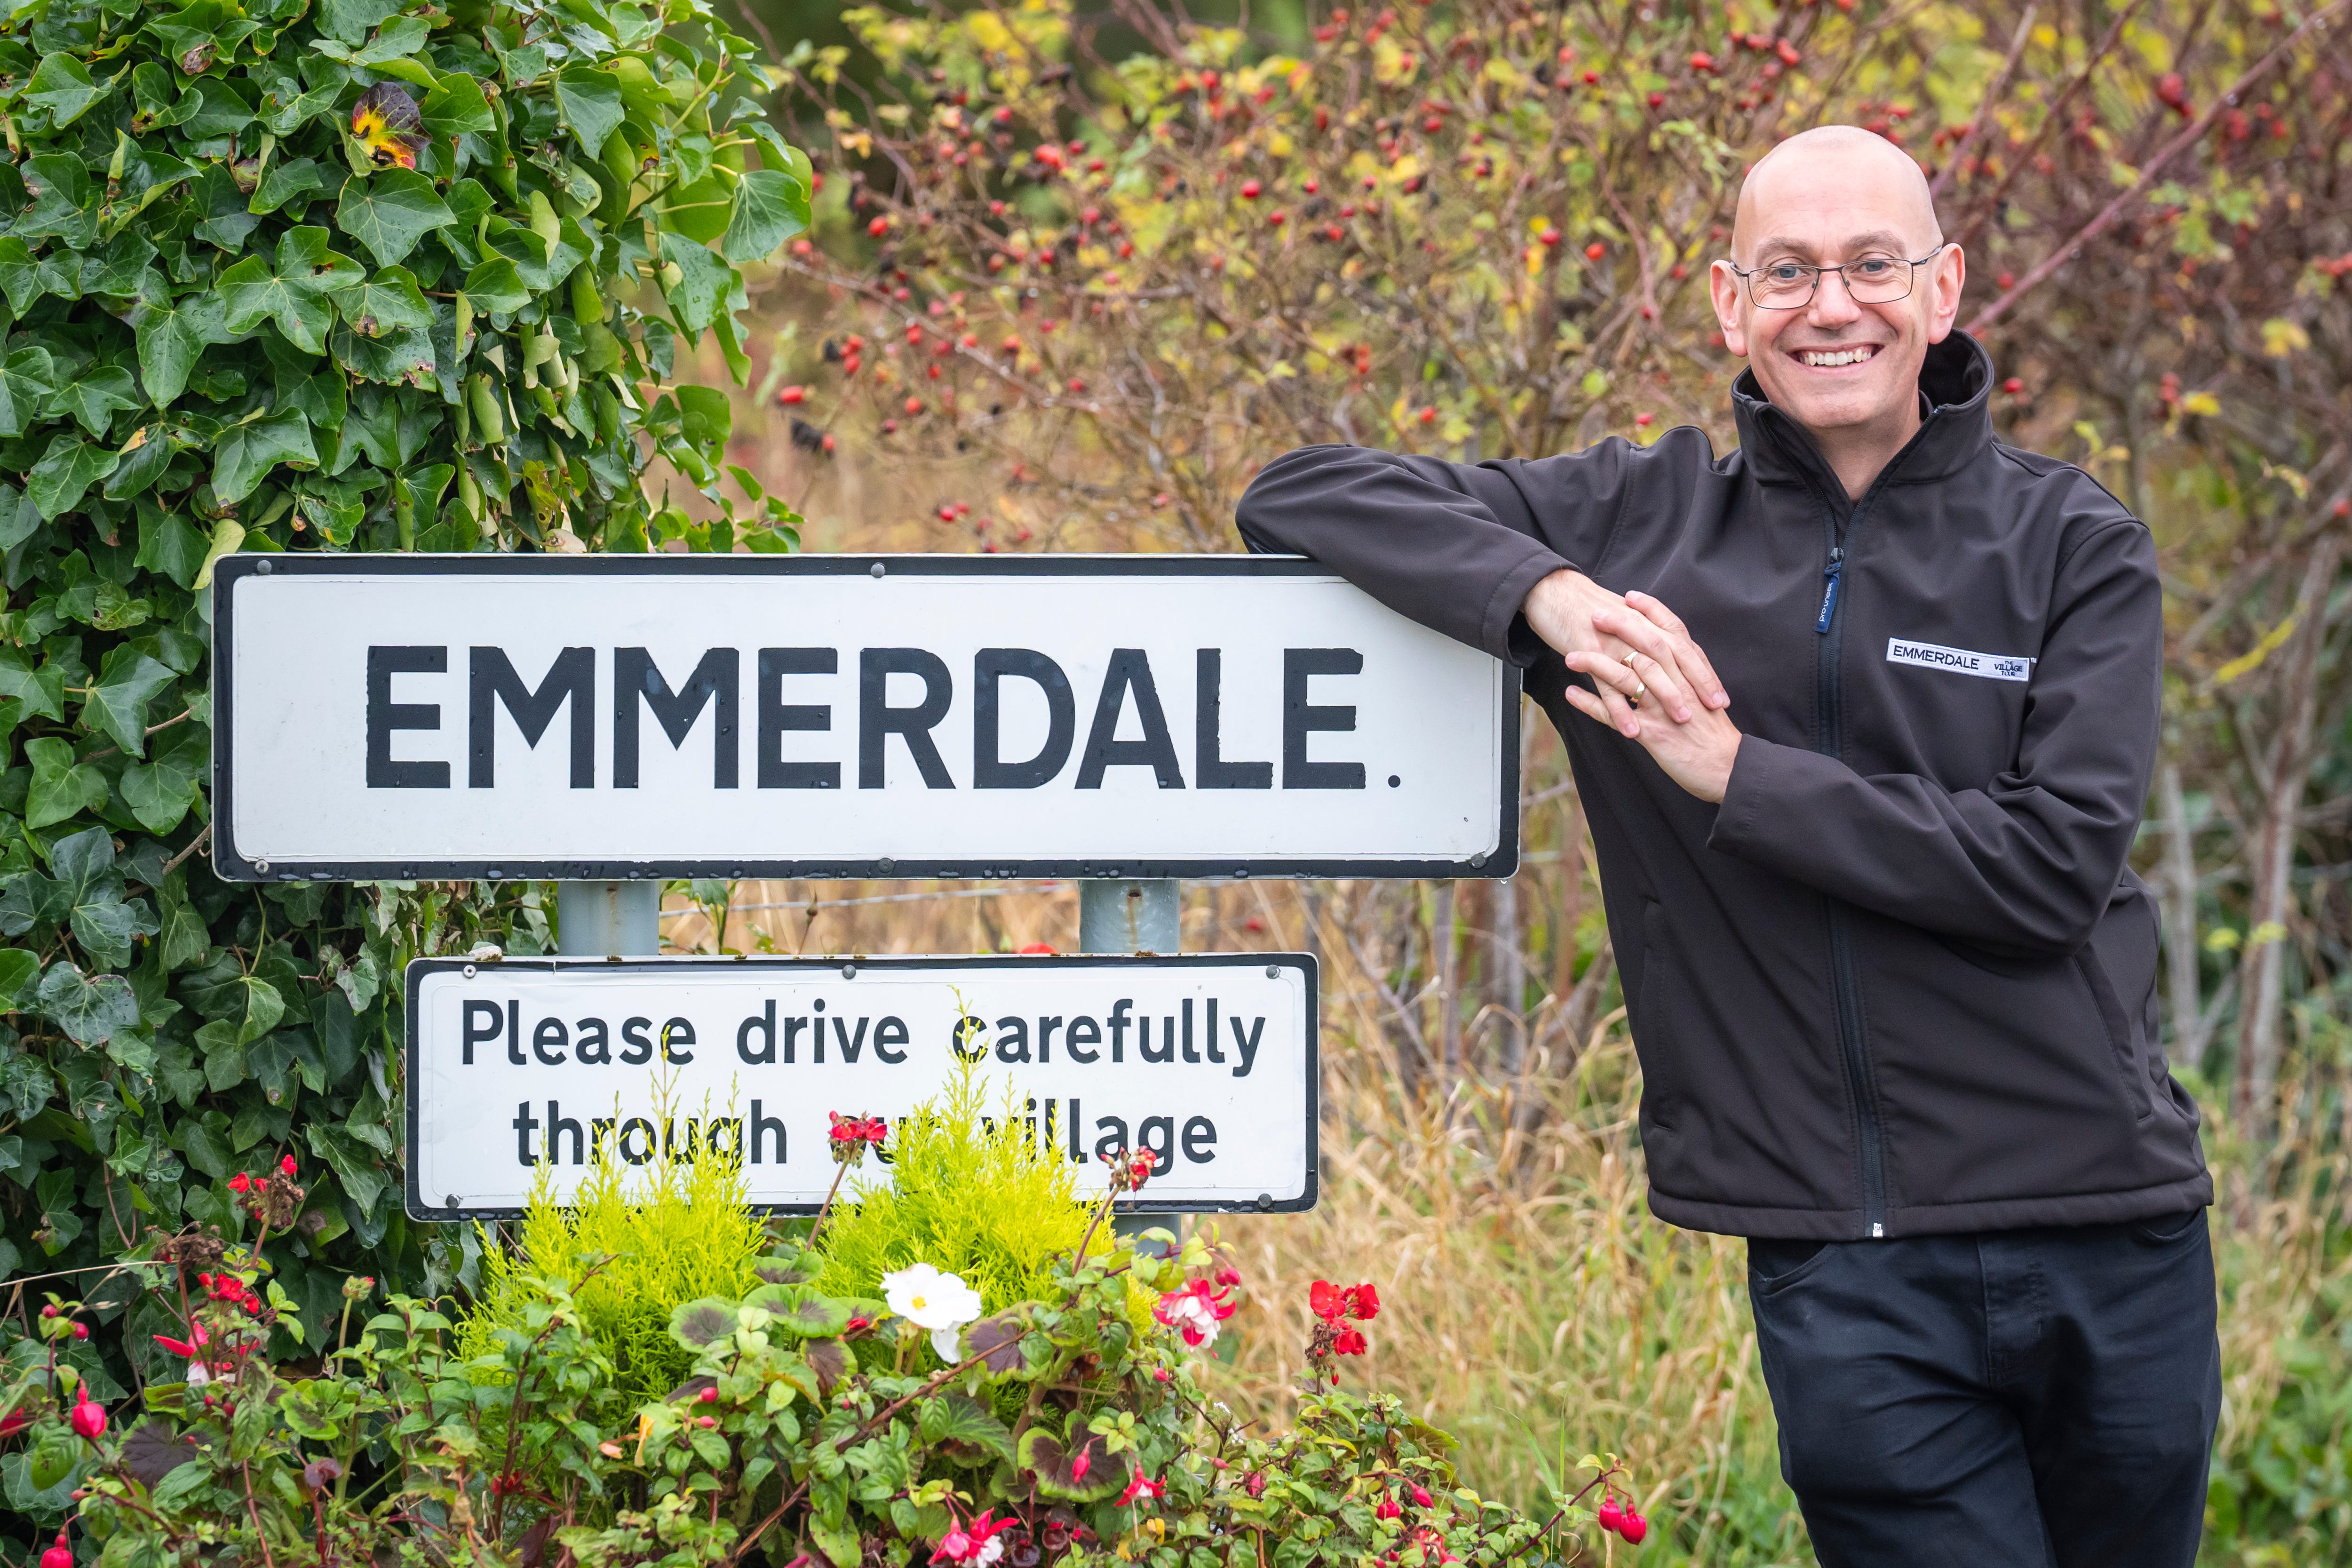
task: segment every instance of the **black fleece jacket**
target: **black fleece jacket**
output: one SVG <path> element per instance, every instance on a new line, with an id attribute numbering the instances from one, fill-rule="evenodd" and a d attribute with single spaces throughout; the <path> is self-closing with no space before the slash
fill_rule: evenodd
<path id="1" fill-rule="evenodd" d="M 1239 503 L 1238 522 L 1252 549 L 1314 556 L 1404 615 L 1517 663 L 1565 739 L 1595 842 L 1605 903 L 1646 1087 L 1641 1118 L 1654 1212 L 1672 1223 L 1740 1236 L 1833 1239 L 2131 1220 L 2210 1203 L 2194 1102 L 2168 1074 L 2157 1036 L 2158 922 L 2150 893 L 2126 865 L 2158 742 L 2162 626 L 2148 531 L 2083 471 L 1996 442 L 1987 407 L 1993 370 L 1981 347 L 1958 332 L 1928 352 L 1924 426 L 1858 501 L 1851 500 L 1809 436 L 1742 375 L 1732 389 L 1741 447 L 1719 458 L 1699 429 L 1672 429 L 1645 448 L 1614 438 L 1571 456 L 1465 465 L 1348 447 L 1304 447 L 1269 464 Z M 1634 742 L 1574 711 L 1563 696 L 1570 674 L 1517 613 L 1537 581 L 1570 565 L 1611 589 L 1651 592 L 1681 616 L 1725 682 L 1743 742 L 1719 807 L 1681 791 Z"/>

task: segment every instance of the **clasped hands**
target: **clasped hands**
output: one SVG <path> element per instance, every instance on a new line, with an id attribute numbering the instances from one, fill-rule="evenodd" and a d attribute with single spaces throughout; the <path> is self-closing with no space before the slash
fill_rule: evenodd
<path id="1" fill-rule="evenodd" d="M 1565 695 L 1577 710 L 1640 743 L 1675 783 L 1699 799 L 1717 804 L 1724 798 L 1741 737 L 1727 713 L 1730 697 L 1680 618 L 1654 597 L 1635 590 L 1620 596 L 1575 571 L 1562 570 L 1547 576 L 1530 591 L 1522 607 L 1530 627 L 1563 657 L 1569 668 L 1592 678 L 1593 692 L 1570 685 Z"/>

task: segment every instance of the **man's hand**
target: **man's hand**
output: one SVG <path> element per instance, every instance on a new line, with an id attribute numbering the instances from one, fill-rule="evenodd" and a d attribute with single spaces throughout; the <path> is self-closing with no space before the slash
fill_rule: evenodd
<path id="1" fill-rule="evenodd" d="M 1595 691 L 1569 687 L 1567 698 L 1580 711 L 1640 742 L 1675 783 L 1701 800 L 1719 804 L 1727 791 L 1741 736 L 1724 710 L 1728 700 L 1682 621 L 1655 598 L 1637 592 L 1625 596 L 1625 608 L 1599 610 L 1590 617 L 1593 631 L 1627 647 L 1627 652 L 1614 658 L 1602 651 L 1579 649 L 1566 654 L 1567 667 L 1591 676 Z M 1706 700 L 1693 696 L 1713 685 Z"/>
<path id="2" fill-rule="evenodd" d="M 1636 651 L 1675 666 L 1680 679 L 1675 721 L 1688 722 L 1692 715 L 1690 698 L 1695 695 L 1708 710 L 1727 709 L 1729 698 L 1702 651 L 1690 640 L 1684 624 L 1654 597 L 1636 592 L 1622 596 L 1599 585 L 1581 573 L 1563 568 L 1544 577 L 1529 592 L 1521 608 L 1530 626 L 1548 645 L 1565 655 L 1597 654 L 1615 662 Z M 1570 658 L 1570 668 L 1584 668 Z M 1629 606 L 1642 613 L 1628 615 Z"/>

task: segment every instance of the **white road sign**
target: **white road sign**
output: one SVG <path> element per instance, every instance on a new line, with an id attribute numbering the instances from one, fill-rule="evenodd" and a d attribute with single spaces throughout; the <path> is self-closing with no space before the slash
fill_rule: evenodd
<path id="1" fill-rule="evenodd" d="M 1505 876 L 1517 866 L 1517 671 L 1405 618 L 1308 562 L 1265 557 L 360 556 L 307 553 L 226 557 L 215 579 L 215 868 L 231 879 L 580 879 L 641 877 Z"/>
<path id="2" fill-rule="evenodd" d="M 523 1209 L 544 1163 L 563 1197 L 599 1158 L 643 1166 L 665 1145 L 675 1154 L 740 1150 L 751 1203 L 768 1213 L 814 1213 L 834 1179 L 827 1111 L 898 1121 L 940 1093 L 961 1049 L 1006 1105 L 1013 1134 L 1071 1163 L 1081 1193 L 1101 1193 L 1104 1151 L 1148 1147 L 1161 1158 L 1139 1206 L 1154 1212 L 1292 1211 L 1313 1207 L 1318 1189 L 1317 968 L 1300 954 L 1206 954 L 1162 957 L 941 957 L 858 959 L 416 960 L 407 969 L 407 1213 L 419 1219 L 506 1216 Z"/>

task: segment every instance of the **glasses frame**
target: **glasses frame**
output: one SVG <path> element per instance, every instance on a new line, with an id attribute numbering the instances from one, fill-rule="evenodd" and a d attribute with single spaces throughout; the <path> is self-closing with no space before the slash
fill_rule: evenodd
<path id="1" fill-rule="evenodd" d="M 1744 269 L 1727 259 L 1725 264 L 1740 279 L 1752 304 L 1759 310 L 1784 310 L 1808 308 L 1817 295 L 1823 273 L 1835 273 L 1856 303 L 1889 304 L 1907 298 L 1916 286 L 1916 269 L 1938 258 L 1952 242 L 1946 241 L 1920 258 L 1892 258 L 1907 265 L 1903 293 L 1884 300 L 1865 300 L 1854 294 L 1853 280 L 1845 276 L 1847 268 L 1875 257 L 1867 257 L 1835 266 L 1791 263 L 1804 268 L 1811 276 L 1811 287 L 1803 299 L 1790 304 L 1768 304 L 1757 297 L 1752 278 L 1765 268 Z"/>

